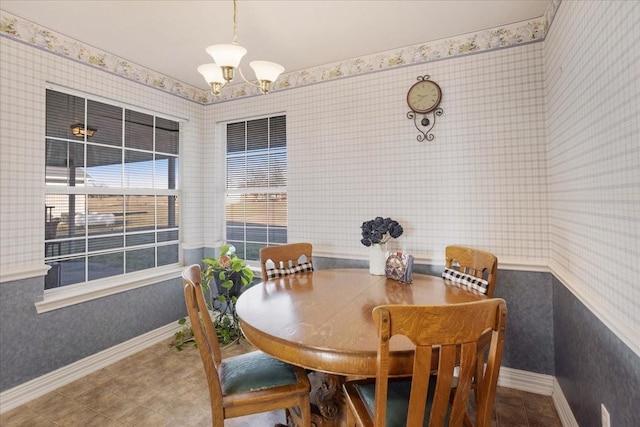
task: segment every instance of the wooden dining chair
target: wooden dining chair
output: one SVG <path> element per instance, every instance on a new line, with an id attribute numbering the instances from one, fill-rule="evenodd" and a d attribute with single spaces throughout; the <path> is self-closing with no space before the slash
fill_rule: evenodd
<path id="1" fill-rule="evenodd" d="M 201 285 L 201 269 L 199 265 L 192 265 L 185 269 L 182 274 L 187 311 L 204 367 L 210 399 L 213 426 L 222 427 L 225 419 L 281 409 L 289 410 L 300 422 L 303 427 L 311 427 L 310 401 L 310 383 L 304 369 L 294 366 L 273 358 L 260 351 L 256 351 L 233 357 L 222 359 L 215 329 L 205 301 Z"/>
<path id="2" fill-rule="evenodd" d="M 260 261 L 263 281 L 278 277 L 304 272 L 313 271 L 312 252 L 312 244 L 308 243 L 291 243 L 283 245 L 264 247 L 260 249 Z"/>
<path id="3" fill-rule="evenodd" d="M 464 423 L 478 427 L 490 427 L 503 348 L 506 322 L 506 302 L 501 299 L 487 299 L 474 302 L 434 306 L 404 305 L 383 305 L 372 309 L 378 332 L 377 369 L 376 378 L 345 382 L 343 389 L 348 406 L 347 425 L 384 427 L 399 426 L 460 426 Z M 412 378 L 389 378 L 389 368 L 393 362 L 390 356 L 390 339 L 396 335 L 404 335 L 415 344 Z M 478 340 L 487 331 L 491 332 L 490 352 L 486 368 L 478 382 L 479 396 L 474 425 L 467 415 L 472 378 L 475 373 Z M 432 361 L 432 351 L 435 346 L 439 346 L 438 361 Z M 454 374 L 456 367 L 460 369 L 456 381 Z"/>
<path id="4" fill-rule="evenodd" d="M 496 285 L 497 271 L 498 261 L 496 256 L 489 252 L 473 248 L 461 246 L 452 245 L 445 248 L 445 267 L 442 276 L 445 281 L 486 294 L 489 298 L 493 297 Z M 480 376 L 484 367 L 484 363 L 489 346 L 490 337 L 485 335 L 481 338 L 478 350 L 476 373 L 472 387 L 475 391 L 476 387 L 476 382 L 475 378 Z M 476 391 L 476 398 L 479 396 Z"/>
<path id="5" fill-rule="evenodd" d="M 493 297 L 496 282 L 498 261 L 496 256 L 489 252 L 467 247 L 459 246 L 447 246 L 445 249 L 445 268 L 443 272 L 443 278 L 452 282 L 475 290 L 485 294 L 490 298 Z"/>

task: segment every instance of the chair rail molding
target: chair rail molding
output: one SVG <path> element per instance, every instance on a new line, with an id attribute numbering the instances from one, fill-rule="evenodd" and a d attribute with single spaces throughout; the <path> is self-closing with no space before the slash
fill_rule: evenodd
<path id="1" fill-rule="evenodd" d="M 552 262 L 550 265 L 550 272 L 583 304 L 640 358 L 640 331 L 623 322 L 616 314 L 603 305 L 597 297 L 583 287 L 579 286 L 580 282 L 578 278 L 559 264 Z"/>
<path id="2" fill-rule="evenodd" d="M 10 269 L 6 271 L 3 270 L 0 274 L 0 283 L 4 283 L 14 281 L 27 279 L 44 276 L 46 275 L 50 268 L 49 266 L 38 263 L 36 264 L 25 266 L 19 269 Z"/>
<path id="3" fill-rule="evenodd" d="M 547 259 L 535 259 L 529 260 L 513 258 L 502 258 L 498 256 L 498 270 L 528 271 L 537 272 L 550 272 Z M 318 257 L 336 259 L 346 259 L 364 261 L 368 261 L 368 254 L 364 251 L 353 252 L 337 254 L 334 252 L 326 251 L 314 248 L 314 256 Z M 414 264 L 423 264 L 435 266 L 444 266 L 445 260 L 443 256 L 434 257 L 423 254 L 412 254 L 414 257 Z"/>

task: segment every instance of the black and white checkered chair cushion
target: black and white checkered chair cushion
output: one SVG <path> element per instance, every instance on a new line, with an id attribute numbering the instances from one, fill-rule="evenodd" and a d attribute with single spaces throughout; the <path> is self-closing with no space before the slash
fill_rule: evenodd
<path id="1" fill-rule="evenodd" d="M 266 269 L 267 279 L 277 278 L 278 277 L 282 277 L 290 274 L 288 268 L 269 268 L 271 269 Z"/>
<path id="2" fill-rule="evenodd" d="M 314 271 L 313 265 L 311 261 L 299 264 L 298 264 L 288 268 L 274 268 L 266 269 L 267 279 L 270 279 L 287 276 L 287 275 L 299 273 L 304 272 L 310 272 Z"/>
<path id="3" fill-rule="evenodd" d="M 313 267 L 312 262 L 308 261 L 310 262 L 301 263 L 291 267 L 289 270 L 290 270 L 290 274 L 294 274 L 304 272 L 310 272 L 315 271 Z"/>
<path id="4" fill-rule="evenodd" d="M 480 292 L 486 294 L 488 285 L 488 281 L 465 273 L 462 273 L 458 271 L 453 269 L 445 268 L 442 274 L 442 278 L 454 284 L 464 286 Z"/>

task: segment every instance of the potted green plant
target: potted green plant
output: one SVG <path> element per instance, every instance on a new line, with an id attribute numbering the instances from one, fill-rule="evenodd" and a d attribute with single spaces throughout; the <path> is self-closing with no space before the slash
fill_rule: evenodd
<path id="1" fill-rule="evenodd" d="M 203 274 L 203 283 L 211 284 L 212 279 L 217 286 L 219 297 L 217 301 L 223 303 L 231 298 L 236 297 L 251 283 L 254 277 L 254 272 L 246 263 L 243 259 L 238 258 L 232 245 L 225 244 L 220 249 L 218 257 L 214 258 L 206 258 L 201 261 L 206 265 Z"/>
<path id="2" fill-rule="evenodd" d="M 239 294 L 253 282 L 254 276 L 253 270 L 247 265 L 246 261 L 238 257 L 235 253 L 235 249 L 232 245 L 226 244 L 220 248 L 218 256 L 214 258 L 206 258 L 201 261 L 205 266 L 202 272 L 202 286 L 217 334 L 219 342 L 225 346 L 238 341 L 242 334 L 240 328 L 235 306 Z M 191 328 L 185 317 L 177 322 L 183 326 L 181 330 L 175 333 L 172 345 L 179 351 L 186 345 L 195 345 L 195 339 Z M 211 291 L 212 283 L 216 285 L 218 289 L 217 296 Z"/>

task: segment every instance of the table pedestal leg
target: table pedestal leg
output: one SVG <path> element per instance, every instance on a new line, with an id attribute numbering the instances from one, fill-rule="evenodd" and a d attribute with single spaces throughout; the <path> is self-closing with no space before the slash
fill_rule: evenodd
<path id="1" fill-rule="evenodd" d="M 346 409 L 344 406 L 344 400 L 342 396 L 342 385 L 345 377 L 313 371 L 308 374 L 311 384 L 311 391 L 310 395 L 311 407 L 311 427 L 341 427 L 346 425 Z M 287 427 L 296 427 L 301 426 L 299 415 L 297 409 L 287 410 Z"/>
<path id="2" fill-rule="evenodd" d="M 343 407 L 344 403 L 342 396 L 342 386 L 344 379 L 342 376 L 317 372 L 311 372 L 309 376 L 312 388 L 311 397 L 312 403 L 315 403 L 320 419 L 316 427 L 333 426 L 340 426 L 344 425 L 346 419 L 345 412 Z M 313 408 L 312 404 L 312 412 L 317 412 Z M 312 416 L 312 422 L 314 421 Z"/>
<path id="3" fill-rule="evenodd" d="M 319 378 L 319 385 L 315 391 L 315 402 L 322 417 L 327 420 L 336 420 L 341 412 L 342 394 L 341 388 L 343 381 L 343 377 L 334 375 L 321 373 L 315 373 Z"/>

